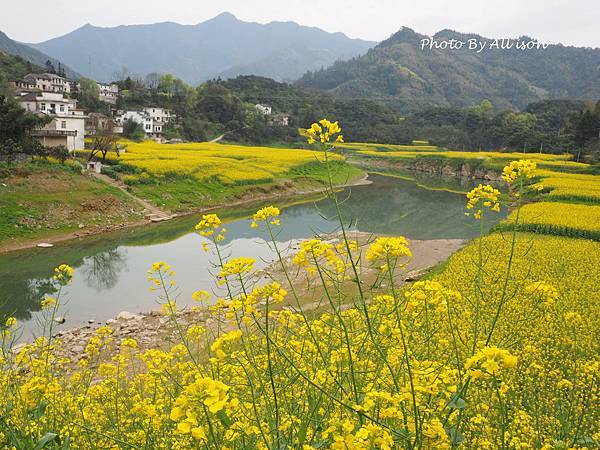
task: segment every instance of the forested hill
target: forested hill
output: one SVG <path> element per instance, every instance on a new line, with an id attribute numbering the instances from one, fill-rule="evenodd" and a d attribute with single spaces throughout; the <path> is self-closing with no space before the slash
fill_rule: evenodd
<path id="1" fill-rule="evenodd" d="M 41 67 L 30 62 L 19 56 L 14 56 L 5 52 L 0 49 L 0 80 L 4 80 L 8 81 L 14 79 L 20 78 L 29 73 L 43 71 Z"/>
<path id="2" fill-rule="evenodd" d="M 569 47 L 561 45 L 551 45 L 546 48 L 523 50 L 490 48 L 494 40 L 475 35 L 462 34 L 449 30 L 440 31 L 433 37 L 437 42 L 453 39 L 464 41 L 475 39 L 486 44 L 486 49 L 478 53 L 466 45 L 459 50 L 429 48 L 421 49 L 421 40 L 428 38 L 408 28 L 404 28 L 363 55 L 316 72 L 309 72 L 299 81 L 302 85 L 331 91 L 340 97 L 351 98 L 364 97 L 381 100 L 403 113 L 419 111 L 432 106 L 468 107 L 488 98 L 496 107 L 520 109 L 532 102 L 550 98 L 570 98 L 577 99 L 600 98 L 600 49 Z M 522 37 L 521 42 L 527 42 L 532 38 Z"/>
<path id="3" fill-rule="evenodd" d="M 37 66 L 36 71 L 44 71 L 47 69 L 40 69 L 44 67 L 49 60 L 54 67 L 58 67 L 59 61 L 41 52 L 26 45 L 13 40 L 0 30 L 0 52 L 19 57 Z M 79 74 L 63 64 L 61 65 L 65 70 L 66 74 L 69 79 L 76 79 L 81 78 Z"/>

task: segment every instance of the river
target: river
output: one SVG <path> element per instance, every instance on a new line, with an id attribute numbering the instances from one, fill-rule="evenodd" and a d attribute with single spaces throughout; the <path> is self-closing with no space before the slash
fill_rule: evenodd
<path id="1" fill-rule="evenodd" d="M 158 308 L 153 295 L 149 290 L 146 272 L 154 261 L 167 261 L 176 270 L 180 304 L 192 303 L 191 293 L 200 289 L 213 290 L 213 270 L 209 255 L 202 251 L 201 244 L 206 239 L 193 232 L 199 216 L 190 216 L 169 222 L 61 243 L 52 248 L 27 250 L 0 256 L 0 317 L 14 315 L 22 325 L 22 339 L 29 340 L 38 330 L 40 299 L 48 292 L 53 267 L 65 262 L 75 269 L 73 283 L 68 287 L 62 313 L 66 319 L 65 328 L 80 326 L 88 321 L 105 321 L 122 311 L 139 312 Z M 412 239 L 468 239 L 478 235 L 479 229 L 474 220 L 464 215 L 465 196 L 451 191 L 468 187 L 457 185 L 458 180 L 436 181 L 436 188 L 426 188 L 412 180 L 373 174 L 370 178 L 371 184 L 352 187 L 339 192 L 344 216 L 351 229 L 378 234 L 402 235 Z M 303 202 L 283 207 L 280 230 L 277 239 L 284 247 L 297 240 L 307 238 L 319 233 L 330 233 L 338 231 L 332 201 L 325 199 L 303 199 Z M 223 244 L 231 256 L 251 256 L 258 259 L 257 266 L 262 267 L 274 259 L 259 230 L 252 229 L 248 218 L 260 204 L 252 208 L 219 211 L 220 216 L 227 222 L 227 236 Z M 505 216 L 498 214 L 498 221 Z"/>

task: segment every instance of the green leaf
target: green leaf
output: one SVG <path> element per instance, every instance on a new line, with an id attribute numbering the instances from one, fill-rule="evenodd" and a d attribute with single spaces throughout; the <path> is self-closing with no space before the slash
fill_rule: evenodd
<path id="1" fill-rule="evenodd" d="M 448 407 L 452 409 L 456 409 L 460 410 L 465 408 L 466 404 L 466 401 L 459 396 L 458 393 L 454 393 L 451 398 L 451 400 L 448 404 Z"/>
<path id="2" fill-rule="evenodd" d="M 592 438 L 588 436 L 582 436 L 577 438 L 576 443 L 580 445 L 587 446 L 591 446 L 596 444 L 596 443 L 593 438 Z"/>
<path id="3" fill-rule="evenodd" d="M 56 433 L 52 433 L 48 432 L 37 442 L 35 447 L 34 450 L 40 450 L 45 448 L 49 443 L 54 442 L 58 442 L 58 436 Z"/>
<path id="4" fill-rule="evenodd" d="M 452 427 L 445 430 L 450 440 L 453 445 L 458 445 L 462 443 L 465 439 L 464 437 L 456 428 Z"/>
<path id="5" fill-rule="evenodd" d="M 61 450 L 70 450 L 70 436 L 67 436 L 67 437 L 63 443 L 61 447 Z"/>

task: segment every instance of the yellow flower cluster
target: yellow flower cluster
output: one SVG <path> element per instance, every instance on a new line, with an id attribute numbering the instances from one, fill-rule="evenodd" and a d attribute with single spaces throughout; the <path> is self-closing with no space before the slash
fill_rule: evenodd
<path id="1" fill-rule="evenodd" d="M 251 226 L 253 228 L 258 228 L 258 222 L 267 222 L 271 225 L 277 226 L 281 224 L 278 218 L 280 214 L 280 210 L 277 208 L 272 206 L 268 206 L 263 208 L 259 210 L 254 214 L 253 219 Z"/>
<path id="2" fill-rule="evenodd" d="M 219 217 L 215 214 L 202 215 L 202 220 L 197 224 L 195 228 L 199 233 L 201 235 L 206 237 L 214 235 L 216 229 L 220 227 L 222 223 Z"/>
<path id="3" fill-rule="evenodd" d="M 221 279 L 234 275 L 243 275 L 249 273 L 253 270 L 254 264 L 256 260 L 252 258 L 242 257 L 232 259 L 224 264 L 218 276 Z"/>
<path id="4" fill-rule="evenodd" d="M 310 274 L 316 273 L 318 268 L 322 264 L 324 268 L 328 268 L 333 270 L 338 273 L 342 273 L 345 269 L 345 265 L 343 261 L 336 252 L 336 248 L 332 243 L 317 239 L 312 239 L 307 241 L 303 241 L 300 245 L 300 249 L 296 254 L 293 259 L 294 264 L 303 268 Z"/>
<path id="5" fill-rule="evenodd" d="M 68 264 L 62 264 L 54 269 L 54 274 L 53 279 L 63 286 L 70 284 L 74 271 Z"/>
<path id="6" fill-rule="evenodd" d="M 191 384 L 185 387 L 183 391 L 175 401 L 175 405 L 170 414 L 170 419 L 177 423 L 177 432 L 184 435 L 189 434 L 196 440 L 204 442 L 208 439 L 204 429 L 200 424 L 208 413 L 215 414 L 225 409 L 230 401 L 228 393 L 229 387 L 221 382 L 207 377 L 202 377 L 197 379 Z"/>
<path id="7" fill-rule="evenodd" d="M 242 332 L 239 330 L 234 330 L 221 336 L 215 340 L 211 346 L 211 350 L 215 355 L 218 360 L 222 360 L 226 358 L 230 354 L 235 343 L 239 341 L 242 336 Z"/>
<path id="8" fill-rule="evenodd" d="M 502 179 L 509 184 L 514 184 L 518 179 L 526 180 L 534 178 L 536 175 L 536 169 L 537 167 L 535 162 L 530 160 L 516 160 L 511 162 L 511 163 L 504 167 L 502 174 Z"/>
<path id="9" fill-rule="evenodd" d="M 548 283 L 543 281 L 538 281 L 529 285 L 525 288 L 525 292 L 534 296 L 539 299 L 541 305 L 547 308 L 551 306 L 558 300 L 560 295 L 558 291 L 555 287 Z"/>
<path id="10" fill-rule="evenodd" d="M 305 132 L 309 144 L 313 144 L 317 142 L 324 144 L 331 142 L 341 143 L 345 142 L 341 134 L 342 130 L 338 122 L 331 122 L 326 119 L 322 119 L 317 123 L 313 123 L 310 128 L 306 129 Z"/>
<path id="11" fill-rule="evenodd" d="M 412 258 L 412 253 L 409 248 L 407 238 L 401 237 L 381 237 L 376 239 L 374 243 L 371 244 L 366 253 L 366 259 L 371 262 L 385 262 L 381 267 L 381 270 L 387 270 L 389 265 L 395 263 L 400 258 L 404 258 L 403 263 L 406 263 L 405 258 Z"/>
<path id="12" fill-rule="evenodd" d="M 504 369 L 514 369 L 517 364 L 517 357 L 513 356 L 506 350 L 491 346 L 492 347 L 484 347 L 466 361 L 465 368 L 473 379 L 479 379 L 492 377 L 497 378 Z"/>
<path id="13" fill-rule="evenodd" d="M 474 215 L 475 219 L 480 220 L 483 214 L 485 208 L 495 212 L 500 212 L 500 202 L 499 204 L 500 191 L 489 185 L 485 185 L 479 184 L 476 188 L 472 189 L 467 195 L 468 202 L 466 208 L 469 210 L 475 210 Z"/>

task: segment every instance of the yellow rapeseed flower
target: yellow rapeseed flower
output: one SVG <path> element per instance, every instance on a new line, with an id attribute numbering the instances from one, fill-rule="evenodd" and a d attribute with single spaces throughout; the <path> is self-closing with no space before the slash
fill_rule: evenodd
<path id="1" fill-rule="evenodd" d="M 525 180 L 534 178 L 536 174 L 536 162 L 529 160 L 520 160 L 516 161 L 513 161 L 504 167 L 502 174 L 502 179 L 508 183 L 508 184 L 512 184 L 519 179 Z"/>

